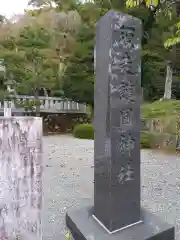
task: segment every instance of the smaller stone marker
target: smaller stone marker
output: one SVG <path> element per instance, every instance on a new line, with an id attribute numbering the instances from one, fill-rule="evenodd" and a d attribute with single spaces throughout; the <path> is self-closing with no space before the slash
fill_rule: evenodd
<path id="1" fill-rule="evenodd" d="M 0 240 L 42 240 L 41 223 L 42 190 L 42 118 L 26 117 L 0 117 Z"/>
<path id="2" fill-rule="evenodd" d="M 11 117 L 12 115 L 12 111 L 10 103 L 8 101 L 4 101 L 4 117 Z"/>
<path id="3" fill-rule="evenodd" d="M 114 11 L 110 11 L 97 23 L 96 42 L 96 71 L 95 94 L 95 115 L 94 125 L 95 130 L 94 153 L 95 168 L 94 176 L 95 180 L 94 187 L 94 206 L 70 211 L 66 216 L 66 223 L 72 234 L 75 240 L 86 240 L 90 239 L 97 240 L 174 240 L 174 227 L 162 222 L 161 220 L 140 206 L 140 130 L 141 126 L 140 115 L 141 89 L 140 85 L 141 75 L 141 21 L 138 19 L 126 14 Z"/>

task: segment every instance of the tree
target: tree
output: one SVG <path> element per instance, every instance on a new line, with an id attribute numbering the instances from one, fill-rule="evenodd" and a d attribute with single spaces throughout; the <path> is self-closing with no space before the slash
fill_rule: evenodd
<path id="1" fill-rule="evenodd" d="M 152 13 L 152 23 L 155 22 L 160 23 L 157 21 L 162 20 L 160 21 L 165 22 L 169 23 L 164 27 L 162 34 L 164 35 L 164 31 L 166 34 L 172 31 L 172 27 L 174 24 L 173 20 L 174 20 L 173 4 L 174 6 L 175 4 L 175 0 L 174 2 L 167 0 L 163 1 L 159 1 L 159 0 L 153 3 L 154 6 L 149 5 L 149 3 L 150 2 L 146 1 L 146 5 L 150 7 L 149 8 Z M 171 92 L 173 76 L 172 71 L 173 73 L 173 69 L 171 61 L 166 61 L 166 77 L 164 91 L 164 95 L 162 99 L 161 97 L 161 100 L 166 99 L 171 99 Z M 169 51 L 169 57 L 167 58 L 171 59 L 171 51 Z M 163 17 L 162 19 L 160 18 Z M 162 52 L 162 47 L 161 50 Z"/>
<path id="2" fill-rule="evenodd" d="M 93 87 L 94 79 L 93 56 L 95 29 L 96 22 L 111 8 L 122 9 L 132 15 L 141 19 L 143 23 L 143 36 L 142 43 L 143 47 L 142 62 L 142 87 L 147 90 L 146 99 L 148 100 L 157 99 L 161 94 L 160 85 L 164 85 L 165 74 L 164 74 L 167 64 L 167 59 L 170 59 L 171 50 L 164 48 L 164 40 L 168 37 L 171 32 L 172 19 L 169 18 L 171 12 L 172 4 L 170 0 L 161 1 L 153 0 L 153 6 L 151 6 L 149 0 L 143 1 L 139 1 L 139 5 L 135 4 L 133 0 L 121 2 L 121 7 L 119 0 L 97 0 L 84 2 L 76 0 L 69 0 L 41 1 L 35 0 L 30 2 L 38 7 L 34 10 L 26 11 L 24 15 L 16 17 L 16 24 L 4 22 L 0 27 L 2 30 L 0 33 L 0 54 L 4 56 L 8 74 L 12 72 L 17 83 L 20 93 L 35 94 L 35 91 L 29 91 L 32 85 L 35 90 L 35 86 L 47 86 L 52 90 L 64 90 L 65 96 L 79 102 L 86 102 L 93 106 Z M 36 83 L 37 79 L 42 79 Z"/>
<path id="3" fill-rule="evenodd" d="M 2 29 L 9 29 L 3 32 L 2 38 L 0 34 L 0 55 L 4 58 L 7 69 L 7 74 L 12 73 L 17 83 L 17 89 L 19 93 L 26 94 L 35 94 L 37 99 L 37 91 L 34 90 L 42 87 L 46 87 L 51 89 L 56 88 L 56 89 L 61 87 L 61 77 L 69 58 L 74 50 L 73 48 L 78 28 L 81 23 L 81 19 L 76 11 L 62 12 L 57 12 L 56 9 L 44 8 L 27 12 L 22 16 L 16 17 L 16 23 L 4 24 Z"/>
<path id="4" fill-rule="evenodd" d="M 157 9 L 153 10 L 142 4 L 134 8 L 123 9 L 130 14 L 141 19 L 143 23 L 143 37 L 142 42 L 143 46 L 142 65 L 142 86 L 146 91 L 147 89 L 146 100 L 154 99 L 158 99 L 162 93 L 164 82 L 166 65 L 167 63 L 166 59 L 170 57 L 170 52 L 164 48 L 163 43 L 164 45 L 165 32 L 169 32 L 174 20 L 173 17 L 172 21 L 164 11 L 159 12 L 157 17 Z M 93 74 L 93 40 L 90 45 L 88 41 L 84 42 L 77 38 L 78 43 L 75 47 L 75 51 L 73 57 L 69 59 L 69 63 L 65 73 L 65 77 L 63 80 L 63 87 L 65 96 L 74 100 L 84 102 L 93 105 L 93 87 L 90 87 L 89 82 L 93 86 L 94 75 Z M 79 13 L 81 16 L 84 27 L 86 26 L 88 30 L 94 32 L 95 24 L 99 19 L 103 15 L 112 7 L 115 7 L 115 1 L 97 1 L 95 3 L 89 2 L 83 4 L 78 8 Z M 80 35 L 84 35 L 84 39 L 88 39 L 84 30 Z M 88 51 L 91 52 L 91 57 L 86 59 L 84 55 L 88 56 Z M 88 77 L 84 72 L 84 68 L 88 73 Z M 92 40 L 95 37 L 92 33 Z M 86 51 L 82 51 L 82 49 L 86 49 Z M 91 49 L 87 48 L 91 46 Z M 160 83 L 157 85 L 157 81 Z M 87 47 L 85 48 L 86 43 Z M 81 49 L 81 52 L 78 50 Z"/>
<path id="5" fill-rule="evenodd" d="M 77 42 L 75 48 L 74 55 L 70 58 L 70 62 L 66 69 L 65 74 L 63 80 L 63 90 L 66 97 L 78 102 L 84 102 L 91 105 L 93 108 L 94 102 L 93 98 L 94 84 L 94 80 L 93 57 L 93 51 L 92 51 L 94 44 L 93 37 L 94 39 L 94 33 L 91 28 L 84 26 L 83 25 L 77 37 Z"/>
<path id="6" fill-rule="evenodd" d="M 59 62 L 57 57 L 56 52 L 48 49 L 50 42 L 50 36 L 46 30 L 42 28 L 32 29 L 29 25 L 21 31 L 20 36 L 17 40 L 17 45 L 19 46 L 19 50 L 24 51 L 25 53 L 24 61 L 25 63 L 26 78 L 24 78 L 18 82 L 17 91 L 24 94 L 33 94 L 38 102 L 39 92 L 40 88 L 45 88 L 51 89 L 56 84 L 57 80 L 57 76 L 56 74 L 58 70 L 58 66 Z M 36 114 L 39 115 L 40 110 L 38 104 L 36 107 Z"/>

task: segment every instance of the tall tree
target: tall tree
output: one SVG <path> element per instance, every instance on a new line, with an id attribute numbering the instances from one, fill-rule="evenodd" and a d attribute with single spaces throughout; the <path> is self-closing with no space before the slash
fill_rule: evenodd
<path id="1" fill-rule="evenodd" d="M 92 51 L 94 44 L 93 37 L 94 39 L 94 31 L 90 28 L 86 26 L 83 26 L 80 31 L 77 37 L 77 42 L 75 48 L 74 54 L 73 55 L 71 59 L 70 57 L 70 62 L 66 70 L 63 81 L 63 89 L 65 96 L 75 101 L 80 102 L 84 102 L 92 106 L 93 108 L 94 103 L 93 98 L 94 84 L 94 80 L 93 57 L 93 51 Z"/>

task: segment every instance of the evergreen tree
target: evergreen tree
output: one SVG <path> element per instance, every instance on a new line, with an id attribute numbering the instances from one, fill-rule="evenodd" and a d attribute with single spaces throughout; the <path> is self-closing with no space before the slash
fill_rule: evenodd
<path id="1" fill-rule="evenodd" d="M 70 58 L 70 62 L 66 70 L 65 75 L 63 79 L 63 87 L 64 95 L 68 98 L 72 99 L 79 102 L 84 102 L 93 106 L 93 102 L 94 80 L 94 58 L 93 54 L 94 40 L 93 42 L 94 36 L 94 31 L 90 28 L 86 26 L 83 26 L 80 30 L 80 31 L 77 37 L 77 41 L 74 52 L 73 56 Z"/>

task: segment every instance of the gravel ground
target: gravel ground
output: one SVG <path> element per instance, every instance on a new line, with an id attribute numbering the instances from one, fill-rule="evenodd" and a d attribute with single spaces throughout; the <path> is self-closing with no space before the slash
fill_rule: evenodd
<path id="1" fill-rule="evenodd" d="M 61 136 L 52 136 L 44 137 L 43 141 L 44 155 L 44 165 L 43 186 L 44 192 L 43 201 L 43 232 L 44 240 L 65 240 L 65 234 L 67 230 L 65 226 L 65 214 L 69 208 L 80 207 L 89 203 L 92 203 L 93 189 L 93 141 L 89 140 L 79 140 L 67 135 L 63 135 Z M 142 205 L 154 212 L 168 222 L 176 226 L 176 240 L 180 240 L 180 165 L 179 156 L 166 155 L 160 152 L 147 150 L 141 152 L 142 184 Z"/>

